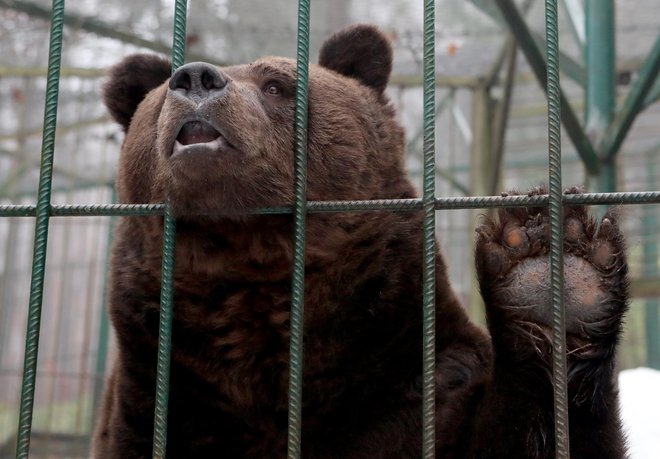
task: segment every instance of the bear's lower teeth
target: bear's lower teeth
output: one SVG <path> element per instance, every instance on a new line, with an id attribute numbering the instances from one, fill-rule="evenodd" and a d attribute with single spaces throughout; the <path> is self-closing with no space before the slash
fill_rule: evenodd
<path id="1" fill-rule="evenodd" d="M 200 121 L 192 121 L 184 124 L 179 133 L 176 140 L 182 145 L 188 145 L 211 142 L 221 136 L 219 132 L 206 122 Z"/>

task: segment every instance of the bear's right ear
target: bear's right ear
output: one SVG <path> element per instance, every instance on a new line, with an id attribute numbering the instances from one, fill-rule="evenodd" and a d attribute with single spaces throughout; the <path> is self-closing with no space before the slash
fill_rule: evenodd
<path id="1" fill-rule="evenodd" d="M 392 68 L 392 48 L 389 40 L 381 30 L 374 26 L 362 24 L 358 24 L 346 28 L 337 32 L 324 42 L 320 51 L 319 61 L 320 65 L 346 76 L 356 79 L 380 93 L 384 91 L 387 85 Z"/>
<path id="2" fill-rule="evenodd" d="M 139 104 L 151 90 L 165 82 L 171 74 L 171 62 L 167 59 L 159 56 L 147 54 L 135 54 L 127 57 L 109 70 L 109 75 L 103 89 L 103 100 L 111 115 L 126 131 Z"/>

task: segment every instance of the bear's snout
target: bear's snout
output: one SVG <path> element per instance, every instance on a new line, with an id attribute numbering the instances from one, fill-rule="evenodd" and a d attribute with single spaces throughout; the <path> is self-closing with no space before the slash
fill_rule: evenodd
<path id="1" fill-rule="evenodd" d="M 190 99 L 199 101 L 220 96 L 224 93 L 228 82 L 228 78 L 226 74 L 215 67 L 209 64 L 202 62 L 194 62 L 179 67 L 172 75 L 169 82 L 169 90 Z"/>

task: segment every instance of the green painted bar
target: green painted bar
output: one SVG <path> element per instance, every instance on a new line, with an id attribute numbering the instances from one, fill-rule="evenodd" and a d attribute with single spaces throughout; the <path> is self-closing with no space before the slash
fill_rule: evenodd
<path id="1" fill-rule="evenodd" d="M 127 205 L 115 204 L 102 204 L 98 205 L 54 205 L 50 207 L 50 217 L 80 216 L 136 216 L 163 215 L 165 210 L 165 205 L 161 204 Z M 0 217 L 32 217 L 36 216 L 36 206 L 32 205 L 0 205 Z"/>
<path id="2" fill-rule="evenodd" d="M 660 302 L 656 299 L 647 299 L 645 302 L 645 321 L 646 343 L 647 356 L 646 363 L 649 368 L 660 370 Z"/>
<path id="3" fill-rule="evenodd" d="M 172 63 L 172 70 L 173 72 L 179 67 L 183 65 L 185 61 L 186 47 L 186 36 L 187 14 L 187 0 L 176 0 L 175 7 L 173 29 Z"/>
<path id="4" fill-rule="evenodd" d="M 545 7 L 547 58 L 548 129 L 549 143 L 549 207 L 551 234 L 550 269 L 550 280 L 552 304 L 552 322 L 553 372 L 555 441 L 555 459 L 570 459 L 567 381 L 565 307 L 563 303 L 563 225 L 561 159 L 561 102 L 558 54 L 559 45 L 557 0 L 546 0 Z"/>
<path id="5" fill-rule="evenodd" d="M 92 418 L 96 420 L 96 415 L 100 406 L 105 378 L 105 373 L 107 362 L 108 351 L 110 335 L 110 321 L 108 308 L 105 306 L 100 312 L 99 334 L 97 341 L 97 357 L 95 373 L 94 390 L 94 394 L 92 402 Z M 114 237 L 115 219 L 111 217 L 107 235 L 107 244 L 105 254 L 105 267 L 102 299 L 104 300 L 104 305 L 108 295 L 111 250 Z M 116 202 L 117 196 L 117 192 L 113 188 L 112 195 L 112 202 Z"/>
<path id="6" fill-rule="evenodd" d="M 387 210 L 397 212 L 415 211 L 423 208 L 422 199 L 394 199 L 388 200 L 307 201 L 307 213 L 346 212 L 357 212 Z M 520 196 L 489 196 L 445 197 L 435 198 L 435 209 L 466 209 L 502 207 L 548 206 L 548 195 L 532 196 L 518 195 Z M 81 216 L 85 217 L 100 216 L 138 216 L 163 215 L 166 207 L 162 204 L 144 205 L 125 205 L 105 204 L 103 205 L 63 205 L 51 206 L 51 217 Z M 562 199 L 563 205 L 598 204 L 606 204 L 623 205 L 660 203 L 660 191 L 640 192 L 588 193 L 577 195 L 563 195 Z M 36 213 L 36 205 L 0 205 L 0 217 L 34 217 Z M 293 206 L 277 207 L 256 209 L 252 214 L 293 214 Z"/>
<path id="7" fill-rule="evenodd" d="M 168 210 L 164 216 L 163 251 L 160 308 L 159 335 L 157 357 L 157 367 L 155 405 L 153 447 L 153 459 L 163 459 L 166 455 L 169 386 L 173 312 L 174 257 L 176 233 L 175 226 L 175 220 Z"/>
<path id="8" fill-rule="evenodd" d="M 586 126 L 587 132 L 602 135 L 606 129 L 613 115 L 615 104 L 615 46 L 614 31 L 615 12 L 613 0 L 586 0 L 585 6 L 586 28 L 586 45 L 587 79 L 585 112 Z"/>
<path id="9" fill-rule="evenodd" d="M 424 0 L 424 24 L 423 65 L 424 69 L 423 104 L 423 124 L 424 128 L 423 147 L 423 211 L 424 215 L 423 232 L 423 360 L 422 380 L 423 384 L 422 407 L 422 455 L 424 459 L 435 459 L 435 248 L 435 83 L 435 0 Z"/>
<path id="10" fill-rule="evenodd" d="M 660 370 L 660 301 L 656 298 L 646 300 L 644 304 L 646 345 L 647 357 L 646 361 L 648 367 Z M 660 269 L 657 261 L 660 255 L 660 245 L 657 240 L 652 240 L 646 239 L 643 245 L 643 253 L 648 257 L 645 263 L 643 263 L 643 275 L 647 278 L 653 278 L 660 276 Z M 657 231 L 660 221 L 657 216 L 651 209 L 647 209 L 642 220 L 642 226 L 644 229 L 644 234 L 652 234 Z M 656 176 L 656 169 L 655 164 L 649 159 L 647 170 L 648 184 L 652 185 Z"/>
<path id="11" fill-rule="evenodd" d="M 586 0 L 585 6 L 586 54 L 587 82 L 585 99 L 585 130 L 594 145 L 598 145 L 605 134 L 612 120 L 615 108 L 616 85 L 615 44 L 615 8 L 613 0 Z M 601 170 L 595 178 L 596 190 L 602 192 L 615 191 L 617 183 L 615 158 L 598 152 L 601 158 Z"/>
<path id="12" fill-rule="evenodd" d="M 294 152 L 295 174 L 294 233 L 294 247 L 290 328 L 291 332 L 290 343 L 290 351 L 288 417 L 288 459 L 297 459 L 301 457 L 302 392 L 303 360 L 303 331 L 305 272 L 305 228 L 307 208 L 307 142 L 309 47 L 310 17 L 311 0 L 299 0 L 298 5 L 297 65 L 295 111 L 295 135 Z"/>
<path id="13" fill-rule="evenodd" d="M 586 71 L 585 66 L 570 55 L 560 50 L 559 55 L 560 68 L 567 77 L 582 87 L 586 86 Z M 505 27 L 509 26 L 498 10 L 493 4 L 493 0 L 468 0 L 475 6 L 491 18 L 492 20 Z M 545 48 L 545 41 L 542 35 L 534 31 L 530 31 L 530 37 L 534 40 L 535 44 L 538 48 Z M 528 1 L 522 3 L 521 7 L 527 7 L 527 11 L 534 2 Z"/>
<path id="14" fill-rule="evenodd" d="M 547 66 L 541 50 L 536 44 L 529 29 L 517 8 L 513 0 L 493 0 L 511 30 L 543 89 L 547 92 L 546 85 L 549 60 Z M 563 108 L 561 115 L 561 119 L 571 140 L 589 172 L 594 175 L 598 173 L 600 166 L 600 161 L 580 124 L 576 115 L 562 91 L 558 88 L 559 93 L 558 100 Z M 546 45 L 549 45 L 546 38 Z"/>
<path id="15" fill-rule="evenodd" d="M 99 334 L 97 342 L 97 359 L 95 372 L 94 391 L 93 406 L 92 411 L 94 420 L 95 416 L 98 411 L 105 379 L 105 371 L 107 362 L 108 348 L 110 332 L 110 324 L 107 310 L 104 308 L 101 312 L 99 330 Z M 106 259 L 106 266 L 109 260 L 109 250 Z M 107 292 L 107 286 L 104 286 L 104 292 Z M 105 279 L 108 278 L 106 268 L 106 274 Z M 105 293 L 103 298 L 106 298 Z"/>
<path id="16" fill-rule="evenodd" d="M 162 459 L 166 457 L 170 371 L 172 336 L 174 281 L 176 230 L 176 222 L 167 205 L 164 216 L 162 268 L 159 331 L 157 355 L 157 366 L 154 416 L 153 459 Z M 175 4 L 173 34 L 172 61 L 172 73 L 185 62 L 187 7 L 187 0 L 177 0 Z"/>
<path id="17" fill-rule="evenodd" d="M 423 276 L 423 458 L 428 459 L 435 457 L 435 389 L 434 385 L 435 343 L 435 211 L 439 209 L 459 209 L 513 206 L 549 205 L 551 217 L 551 281 L 553 304 L 553 382 L 555 393 L 555 418 L 556 458 L 569 458 L 564 311 L 562 300 L 563 272 L 563 235 L 562 206 L 582 204 L 627 204 L 660 203 L 660 191 L 632 193 L 594 193 L 562 196 L 560 123 L 563 103 L 566 128 L 591 172 L 595 171 L 593 148 L 580 129 L 574 114 L 563 98 L 559 83 L 557 0 L 546 0 L 547 64 L 533 40 L 527 40 L 529 33 L 512 0 L 494 1 L 522 45 L 537 76 L 547 78 L 549 150 L 549 196 L 533 196 L 435 198 L 435 42 L 434 38 L 435 8 L 433 0 L 424 0 L 424 52 L 423 197 L 419 199 L 393 200 L 308 202 L 306 198 L 307 174 L 307 138 L 309 38 L 311 0 L 298 0 L 297 77 L 295 130 L 295 205 L 268 209 L 254 209 L 256 214 L 294 214 L 294 255 L 292 279 L 288 449 L 289 459 L 301 458 L 304 284 L 305 280 L 305 220 L 308 212 L 356 212 L 377 210 L 406 211 L 424 211 Z M 166 457 L 170 359 L 172 334 L 176 223 L 166 204 L 122 205 L 75 205 L 51 206 L 52 176 L 65 0 L 53 0 L 50 46 L 40 174 L 37 205 L 0 205 L 0 217 L 36 217 L 35 236 L 17 442 L 17 459 L 29 456 L 49 222 L 53 216 L 132 216 L 163 215 L 164 226 L 160 329 L 159 334 L 153 458 Z M 586 0 L 588 45 L 587 130 L 594 128 L 605 133 L 600 150 L 612 158 L 619 149 L 636 116 L 652 95 L 651 89 L 660 71 L 660 37 L 655 44 L 621 110 L 607 129 L 614 107 L 614 55 L 613 32 L 614 8 L 612 0 Z M 184 63 L 187 0 L 176 0 L 172 54 L 173 71 Z M 658 302 L 646 308 L 657 327 L 651 332 L 657 341 Z M 599 189 L 610 190 L 616 176 L 610 175 Z"/>
<path id="18" fill-rule="evenodd" d="M 615 117 L 603 139 L 600 150 L 606 155 L 613 156 L 618 152 L 636 117 L 643 107 L 646 99 L 660 73 L 660 35 L 656 40 L 647 58 L 639 72 L 638 78 L 632 85 L 623 105 Z"/>
<path id="19" fill-rule="evenodd" d="M 656 77 L 656 82 L 650 90 L 645 99 L 643 105 L 643 109 L 644 109 L 651 105 L 660 100 L 660 77 Z"/>
<path id="20" fill-rule="evenodd" d="M 32 265 L 32 273 L 27 323 L 26 339 L 16 451 L 18 459 L 26 459 L 29 454 L 30 441 L 34 403 L 34 398 L 44 282 L 50 212 L 50 206 L 58 102 L 63 30 L 64 0 L 53 0 L 50 36 L 48 70 L 45 107 L 39 183 L 36 212 L 35 234 Z"/>

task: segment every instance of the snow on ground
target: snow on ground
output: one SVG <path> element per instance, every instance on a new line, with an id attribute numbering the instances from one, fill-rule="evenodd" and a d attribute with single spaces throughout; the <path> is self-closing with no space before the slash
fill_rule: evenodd
<path id="1" fill-rule="evenodd" d="M 620 371 L 619 382 L 621 412 L 624 428 L 627 434 L 630 454 L 630 459 L 660 459 L 660 371 L 644 368 Z"/>

